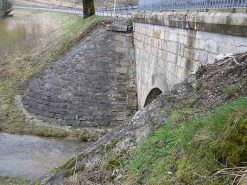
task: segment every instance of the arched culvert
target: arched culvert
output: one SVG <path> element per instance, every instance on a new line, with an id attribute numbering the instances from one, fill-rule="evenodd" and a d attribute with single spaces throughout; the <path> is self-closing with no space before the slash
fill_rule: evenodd
<path id="1" fill-rule="evenodd" d="M 151 90 L 146 99 L 144 106 L 145 107 L 148 105 L 159 96 L 162 92 L 159 88 L 155 88 Z"/>

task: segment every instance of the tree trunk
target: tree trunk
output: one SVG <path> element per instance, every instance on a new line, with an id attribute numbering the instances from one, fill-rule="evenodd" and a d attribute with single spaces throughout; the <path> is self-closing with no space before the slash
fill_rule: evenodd
<path id="1" fill-rule="evenodd" d="M 83 0 L 83 17 L 86 18 L 91 16 L 95 14 L 94 1 L 95 0 Z"/>

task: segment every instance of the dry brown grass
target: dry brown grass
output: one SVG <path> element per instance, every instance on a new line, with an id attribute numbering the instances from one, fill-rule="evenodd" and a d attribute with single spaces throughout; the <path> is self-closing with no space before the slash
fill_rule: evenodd
<path id="1" fill-rule="evenodd" d="M 56 60 L 78 42 L 93 24 L 99 20 L 106 18 L 94 16 L 84 21 L 83 22 L 82 17 L 76 16 L 76 15 L 54 12 L 31 10 L 14 10 L 14 18 L 10 18 L 1 23 L 1 32 L 5 34 L 0 34 L 0 43 L 2 56 L 0 54 L 0 131 L 18 134 L 25 134 L 49 137 L 65 137 L 74 134 L 63 130 L 55 130 L 51 128 L 46 128 L 30 124 L 26 121 L 24 116 L 14 103 L 14 99 L 16 95 L 23 94 L 26 86 L 32 77 L 42 73 L 43 70 L 47 64 Z"/>
<path id="2" fill-rule="evenodd" d="M 42 28 L 41 30 L 41 25 L 34 22 L 31 22 L 31 24 L 28 28 L 24 23 L 19 23 L 15 24 L 12 28 L 5 23 L 7 22 L 1 22 L 0 25 L 0 36 L 1 34 L 0 41 L 0 55 L 3 56 L 8 56 L 19 55 L 23 53 L 26 53 L 30 51 L 34 48 L 40 45 L 40 39 L 43 35 L 44 34 Z"/>
<path id="3" fill-rule="evenodd" d="M 60 23 L 59 25 L 60 17 L 58 20 L 54 19 L 54 13 L 44 13 L 40 11 L 18 10 L 13 10 L 14 17 L 5 20 L 0 22 L 0 58 L 4 57 L 5 58 L 14 58 L 20 56 L 27 55 L 30 53 L 40 49 L 50 42 L 52 42 L 63 34 L 63 33 Z"/>
<path id="4" fill-rule="evenodd" d="M 14 0 L 15 4 L 21 5 L 36 6 L 45 6 L 62 7 L 69 7 L 80 8 L 84 7 L 82 5 L 82 0 L 29 0 L 31 1 L 27 0 Z"/>

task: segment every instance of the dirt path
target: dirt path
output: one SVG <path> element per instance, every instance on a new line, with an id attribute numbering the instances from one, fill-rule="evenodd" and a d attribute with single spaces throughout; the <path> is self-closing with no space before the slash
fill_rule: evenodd
<path id="1" fill-rule="evenodd" d="M 18 5 L 14 5 L 13 8 L 18 9 L 23 9 L 38 10 L 51 11 L 58 12 L 69 13 L 78 15 L 82 15 L 83 14 L 82 9 L 68 8 L 60 8 L 56 7 L 44 6 L 42 7 L 38 6 L 34 6 Z"/>

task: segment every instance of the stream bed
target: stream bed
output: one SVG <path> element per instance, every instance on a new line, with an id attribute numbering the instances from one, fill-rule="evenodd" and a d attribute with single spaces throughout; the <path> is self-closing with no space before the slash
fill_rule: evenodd
<path id="1" fill-rule="evenodd" d="M 34 179 L 40 177 L 51 170 L 62 165 L 68 161 L 68 160 L 77 155 L 93 143 L 83 143 L 72 141 L 53 139 L 42 138 L 34 136 L 23 136 L 12 134 L 0 133 L 0 176 L 15 176 L 22 177 L 28 179 Z"/>

